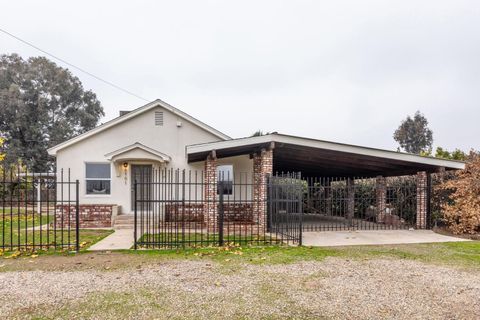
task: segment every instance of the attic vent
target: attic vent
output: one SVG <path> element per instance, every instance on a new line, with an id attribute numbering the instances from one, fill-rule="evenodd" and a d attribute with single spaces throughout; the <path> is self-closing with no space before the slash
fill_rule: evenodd
<path id="1" fill-rule="evenodd" d="M 159 111 L 156 111 L 155 114 L 155 125 L 158 126 L 163 126 L 164 121 L 163 118 L 163 112 Z"/>

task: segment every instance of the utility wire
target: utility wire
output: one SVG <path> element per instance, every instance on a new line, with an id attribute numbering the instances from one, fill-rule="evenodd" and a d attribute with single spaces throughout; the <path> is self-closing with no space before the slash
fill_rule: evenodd
<path id="1" fill-rule="evenodd" d="M 48 52 L 29 42 L 20 38 L 17 36 L 1 28 L 0 27 L 0 31 L 7 35 L 33 48 L 49 56 L 82 72 L 102 82 L 123 92 L 133 96 L 139 99 L 149 102 L 149 100 L 136 94 L 117 85 L 109 81 L 103 79 L 65 60 Z"/>

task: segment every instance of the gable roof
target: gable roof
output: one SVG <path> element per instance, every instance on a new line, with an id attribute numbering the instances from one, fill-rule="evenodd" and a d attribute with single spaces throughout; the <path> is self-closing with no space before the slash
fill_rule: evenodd
<path id="1" fill-rule="evenodd" d="M 167 155 L 152 148 L 146 146 L 138 142 L 135 143 L 130 145 L 111 152 L 105 154 L 105 157 L 110 161 L 121 155 L 124 155 L 129 153 L 130 151 L 138 149 L 153 156 L 158 160 L 166 162 L 170 162 L 171 161 L 171 157 Z"/>
<path id="2" fill-rule="evenodd" d="M 120 124 L 143 113 L 156 107 L 161 107 L 186 120 L 208 132 L 223 140 L 231 140 L 232 138 L 182 111 L 159 99 L 153 101 L 126 114 L 111 120 L 96 127 L 86 132 L 68 140 L 52 147 L 47 150 L 50 155 L 55 155 L 58 151 L 103 131 Z"/>

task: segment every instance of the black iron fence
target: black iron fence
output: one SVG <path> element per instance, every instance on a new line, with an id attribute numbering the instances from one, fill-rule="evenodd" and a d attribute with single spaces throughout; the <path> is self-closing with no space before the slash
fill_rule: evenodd
<path id="1" fill-rule="evenodd" d="M 24 166 L 5 166 L 0 169 L 0 248 L 2 252 L 22 250 L 79 250 L 78 207 L 78 180 L 74 181 L 70 180 L 70 172 L 60 171 L 60 176 L 56 177 L 56 173 L 39 173 L 29 172 Z"/>
<path id="2" fill-rule="evenodd" d="M 324 177 L 318 178 L 305 178 L 303 184 L 304 199 L 303 214 L 303 230 L 308 231 L 347 230 L 355 229 L 368 230 L 395 229 L 408 229 L 416 226 L 417 220 L 417 195 L 418 189 L 416 176 L 405 176 L 403 177 L 375 178 L 364 178 L 360 177 L 350 178 L 335 177 L 331 178 Z"/>
<path id="3" fill-rule="evenodd" d="M 269 229 L 276 234 L 282 235 L 282 238 L 287 239 L 302 245 L 303 217 L 303 207 L 304 183 L 299 173 L 278 174 L 270 177 L 268 184 L 268 223 Z"/>
<path id="4" fill-rule="evenodd" d="M 232 176 L 224 175 L 217 180 L 205 176 L 208 172 L 165 169 L 145 172 L 138 175 L 134 187 L 135 237 L 135 248 L 179 248 L 203 246 L 242 245 L 257 245 L 295 243 L 301 243 L 301 230 L 298 226 L 301 222 L 301 193 L 299 188 L 294 189 L 294 183 L 279 179 L 267 179 L 267 177 L 253 174 L 237 173 Z M 269 198 L 269 194 L 275 196 Z"/>

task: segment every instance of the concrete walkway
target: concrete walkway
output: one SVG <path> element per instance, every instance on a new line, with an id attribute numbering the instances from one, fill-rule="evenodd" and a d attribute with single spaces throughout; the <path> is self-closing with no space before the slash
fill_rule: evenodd
<path id="1" fill-rule="evenodd" d="M 113 233 L 102 240 L 93 245 L 86 250 L 90 251 L 101 251 L 114 250 L 129 249 L 133 247 L 134 243 L 134 228 L 126 228 L 124 229 L 114 229 Z"/>
<path id="2" fill-rule="evenodd" d="M 310 246 L 339 246 L 362 245 L 402 244 L 423 243 L 448 242 L 463 241 L 470 241 L 470 240 L 437 234 L 430 230 L 362 230 L 358 231 L 335 231 L 313 232 L 303 232 L 303 245 Z"/>
<path id="3" fill-rule="evenodd" d="M 303 233 L 303 245 L 308 246 L 341 246 L 364 245 L 401 244 L 426 243 L 467 241 L 471 240 L 441 235 L 429 230 L 362 230 L 360 231 L 338 231 L 306 232 Z M 134 243 L 134 228 L 126 228 L 124 229 L 115 229 L 113 233 L 97 243 L 88 248 L 89 251 L 103 251 L 129 249 L 133 247 Z"/>

